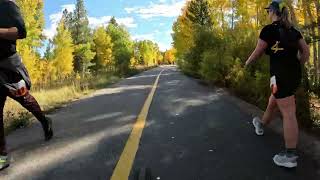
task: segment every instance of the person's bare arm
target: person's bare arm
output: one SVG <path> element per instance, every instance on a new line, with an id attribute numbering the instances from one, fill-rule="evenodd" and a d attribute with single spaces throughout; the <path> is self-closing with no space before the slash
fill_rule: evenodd
<path id="1" fill-rule="evenodd" d="M 13 28 L 0 28 L 0 39 L 12 40 L 14 41 L 18 39 L 19 38 L 18 29 L 15 27 L 11 27 Z"/>
<path id="2" fill-rule="evenodd" d="M 303 64 L 308 61 L 310 56 L 309 47 L 304 39 L 300 39 L 299 41 L 299 45 L 300 59 L 299 59 L 301 63 L 302 64 Z"/>
<path id="3" fill-rule="evenodd" d="M 263 40 L 259 39 L 255 49 L 251 55 L 248 59 L 245 64 L 247 66 L 253 62 L 251 61 L 254 61 L 261 57 L 265 51 L 266 47 L 267 49 L 268 44 Z"/>

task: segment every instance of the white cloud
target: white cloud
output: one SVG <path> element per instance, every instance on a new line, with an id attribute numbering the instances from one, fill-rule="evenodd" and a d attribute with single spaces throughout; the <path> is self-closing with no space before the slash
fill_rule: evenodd
<path id="1" fill-rule="evenodd" d="M 165 43 L 157 42 L 158 45 L 160 50 L 163 51 L 169 50 L 172 46 L 173 45 Z"/>
<path id="2" fill-rule="evenodd" d="M 95 28 L 99 26 L 104 26 L 110 21 L 111 17 L 112 16 L 105 16 L 101 17 L 98 17 L 100 18 L 94 17 L 88 17 L 89 22 L 89 26 L 93 28 Z"/>
<path id="3" fill-rule="evenodd" d="M 60 11 L 49 16 L 50 22 L 50 27 L 48 28 L 43 31 L 44 35 L 50 39 L 52 39 L 56 33 L 56 30 L 61 19 L 63 15 L 63 11 L 67 8 L 68 12 L 73 12 L 75 9 L 75 5 L 73 4 L 65 4 L 67 5 L 62 5 Z M 89 25 L 91 28 L 95 28 L 99 26 L 105 26 L 110 21 L 111 17 L 112 16 L 103 16 L 101 17 L 88 17 L 89 23 Z M 133 28 L 137 27 L 137 25 L 132 17 L 127 17 L 123 18 L 116 18 L 116 21 L 121 25 L 123 25 L 129 28 Z"/>
<path id="4" fill-rule="evenodd" d="M 159 47 L 161 51 L 165 51 L 171 48 L 173 46 L 169 43 L 166 43 L 160 42 L 156 40 L 158 36 L 162 34 L 163 33 L 157 30 L 155 30 L 155 31 L 151 33 L 141 34 L 137 34 L 132 36 L 133 40 L 139 40 L 137 41 L 146 40 L 150 40 L 158 44 Z M 168 31 L 169 32 L 164 32 L 166 33 L 170 32 Z"/>
<path id="5" fill-rule="evenodd" d="M 146 34 L 142 34 L 138 35 L 138 34 L 132 36 L 132 39 L 135 40 L 141 41 L 142 40 L 149 40 L 154 41 L 155 39 L 155 33 L 148 33 Z"/>
<path id="6" fill-rule="evenodd" d="M 155 41 L 156 38 L 154 37 L 157 37 L 161 35 L 162 34 L 159 30 L 155 30 L 155 31 L 151 33 L 141 34 L 140 35 L 138 34 L 132 36 L 133 39 L 136 40 L 148 40 Z"/>
<path id="7" fill-rule="evenodd" d="M 131 17 L 128 17 L 124 18 L 116 18 L 116 21 L 120 24 L 125 26 L 129 28 L 133 28 L 137 27 L 137 24 L 134 23 L 134 19 Z"/>
<path id="8" fill-rule="evenodd" d="M 51 39 L 53 38 L 56 33 L 56 28 L 57 30 L 58 23 L 62 16 L 62 13 L 58 13 L 50 15 L 50 18 L 49 16 L 51 23 L 51 24 L 49 28 L 45 29 L 44 30 L 43 32 L 45 36 Z"/>
<path id="9" fill-rule="evenodd" d="M 75 4 L 65 4 L 67 5 L 63 5 L 61 6 L 63 10 L 66 9 L 67 9 L 68 12 L 73 12 L 75 9 Z"/>
<path id="10" fill-rule="evenodd" d="M 162 0 L 160 0 L 160 2 L 156 4 L 152 3 L 152 2 L 146 7 L 141 7 L 125 8 L 125 11 L 129 14 L 133 13 L 137 14 L 141 17 L 145 19 L 147 19 L 155 17 L 175 17 L 179 16 L 180 13 L 182 8 L 185 4 L 186 0 L 173 1 L 166 3 L 168 1 Z"/>
<path id="11" fill-rule="evenodd" d="M 170 35 L 174 33 L 172 29 L 171 29 L 167 31 L 166 30 L 166 35 L 169 35 L 172 36 Z"/>
<path id="12" fill-rule="evenodd" d="M 53 38 L 56 33 L 56 31 L 58 24 L 61 19 L 63 15 L 63 12 L 66 8 L 68 11 L 69 12 L 73 12 L 75 8 L 75 4 L 64 4 L 66 5 L 62 5 L 61 8 L 60 12 L 55 13 L 50 15 L 49 17 L 50 21 L 51 24 L 49 28 L 45 29 L 43 32 L 45 36 L 51 39 Z"/>
<path id="13" fill-rule="evenodd" d="M 95 28 L 99 26 L 106 26 L 112 17 L 110 16 L 105 16 L 101 17 L 88 17 L 89 21 L 89 25 L 91 28 Z M 137 25 L 134 21 L 134 18 L 130 17 L 127 17 L 123 18 L 116 18 L 117 23 L 124 26 L 128 28 L 133 28 L 137 27 Z"/>
<path id="14" fill-rule="evenodd" d="M 124 8 L 127 13 L 133 13 L 136 9 L 137 8 Z"/>

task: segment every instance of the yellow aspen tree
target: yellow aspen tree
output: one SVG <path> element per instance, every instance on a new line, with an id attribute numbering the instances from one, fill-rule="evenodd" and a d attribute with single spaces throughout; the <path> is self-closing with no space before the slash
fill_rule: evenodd
<path id="1" fill-rule="evenodd" d="M 112 69 L 112 66 L 114 66 L 113 56 L 112 53 L 113 43 L 111 42 L 111 38 L 107 33 L 103 27 L 99 27 L 95 32 L 94 34 L 93 41 L 95 45 L 96 57 L 96 66 L 98 70 L 101 69 L 108 70 Z"/>
<path id="2" fill-rule="evenodd" d="M 36 48 L 41 47 L 41 42 L 43 38 L 42 33 L 44 26 L 43 0 L 16 0 L 17 5 L 20 7 L 20 10 L 25 22 L 26 27 L 28 34 L 26 39 L 20 40 L 18 42 L 17 49 L 21 56 L 26 66 L 33 81 L 33 83 L 37 83 L 40 78 L 41 74 L 37 66 L 39 59 L 36 55 Z"/>
<path id="3" fill-rule="evenodd" d="M 53 66 L 55 67 L 57 76 L 59 78 L 65 78 L 73 72 L 73 58 L 74 46 L 72 41 L 71 33 L 66 29 L 63 21 L 61 21 L 57 29 L 57 33 L 53 40 L 54 47 L 53 54 L 54 52 L 53 59 Z"/>

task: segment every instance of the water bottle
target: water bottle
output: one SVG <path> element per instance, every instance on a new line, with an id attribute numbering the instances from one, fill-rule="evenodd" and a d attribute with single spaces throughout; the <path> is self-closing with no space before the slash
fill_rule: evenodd
<path id="1" fill-rule="evenodd" d="M 276 93 L 278 89 L 277 88 L 276 77 L 274 76 L 272 76 L 270 80 L 270 85 L 272 93 L 272 94 L 276 94 Z"/>
<path id="2" fill-rule="evenodd" d="M 26 95 L 26 94 L 28 91 L 25 81 L 23 79 L 18 82 L 14 84 L 17 88 L 16 90 L 10 90 L 11 94 L 15 96 L 16 97 L 20 97 Z"/>

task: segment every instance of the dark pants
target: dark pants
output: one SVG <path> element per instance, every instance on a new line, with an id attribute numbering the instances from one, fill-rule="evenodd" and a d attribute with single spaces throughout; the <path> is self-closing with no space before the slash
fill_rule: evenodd
<path id="1" fill-rule="evenodd" d="M 19 97 L 15 97 L 9 93 L 7 89 L 2 87 L 0 87 L 0 155 L 5 155 L 7 154 L 5 138 L 4 131 L 3 112 L 4 107 L 7 96 L 8 96 L 18 102 L 25 108 L 29 111 L 41 122 L 42 126 L 42 127 L 46 127 L 47 123 L 46 118 L 40 107 L 38 103 L 32 95 L 28 92 L 25 96 Z"/>

